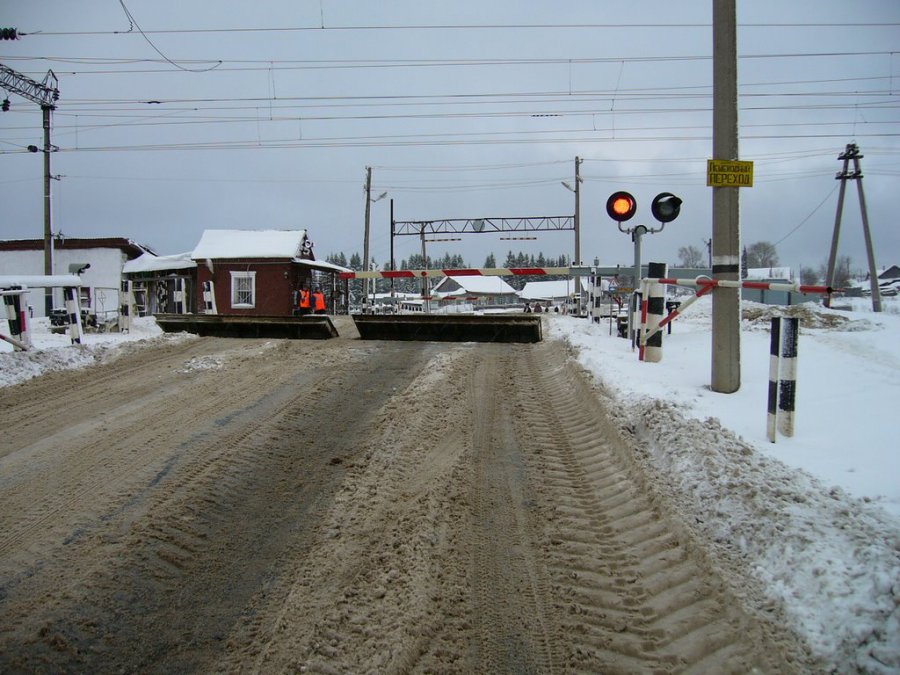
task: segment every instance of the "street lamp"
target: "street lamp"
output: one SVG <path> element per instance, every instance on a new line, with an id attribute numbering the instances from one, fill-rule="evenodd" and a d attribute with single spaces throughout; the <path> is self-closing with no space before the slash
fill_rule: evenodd
<path id="1" fill-rule="evenodd" d="M 583 160 L 577 156 L 575 159 L 575 176 L 574 187 L 565 181 L 561 181 L 561 184 L 575 195 L 575 205 L 574 224 L 575 236 L 573 265 L 581 265 L 580 238 L 580 185 L 582 182 L 580 175 L 580 165 Z M 578 285 L 578 294 L 577 315 L 581 316 L 581 286 L 580 277 L 576 277 Z"/>

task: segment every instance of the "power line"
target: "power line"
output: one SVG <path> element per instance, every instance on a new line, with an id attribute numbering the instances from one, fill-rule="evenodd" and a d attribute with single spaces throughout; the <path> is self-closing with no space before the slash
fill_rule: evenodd
<path id="1" fill-rule="evenodd" d="M 774 247 L 778 245 L 797 231 L 807 222 L 811 219 L 814 214 L 823 206 L 837 189 L 840 186 L 836 183 L 832 189 L 828 194 L 802 221 L 783 237 L 774 243 Z"/>
<path id="2" fill-rule="evenodd" d="M 144 32 L 148 35 L 157 35 L 225 33 L 282 33 L 297 32 L 415 30 L 546 30 L 551 29 L 580 30 L 667 29 L 698 29 L 711 30 L 711 23 L 660 23 L 645 22 L 641 23 L 515 24 L 401 24 L 323 26 L 303 26 L 240 28 L 162 29 Z M 738 24 L 738 28 L 879 28 L 900 26 L 897 22 L 854 22 L 846 23 L 816 22 L 750 22 Z M 18 35 L 36 37 L 77 36 L 114 36 L 129 35 L 131 31 L 20 31 Z"/>

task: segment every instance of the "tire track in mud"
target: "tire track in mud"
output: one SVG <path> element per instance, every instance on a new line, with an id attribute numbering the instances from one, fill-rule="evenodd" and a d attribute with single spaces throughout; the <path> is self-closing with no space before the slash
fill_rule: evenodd
<path id="1" fill-rule="evenodd" d="M 164 363 L 194 354 L 206 354 L 215 349 L 217 338 L 203 338 L 162 336 L 160 344 L 151 347 L 143 346 L 127 346 L 120 349 L 120 353 L 113 362 L 99 362 L 74 371 L 51 372 L 13 386 L 0 388 L 0 410 L 15 407 L 16 413 L 26 425 L 46 412 L 47 402 L 58 398 L 61 390 L 67 389 L 72 378 L 80 380 L 78 393 L 67 398 L 67 405 L 57 410 L 54 423 L 62 425 L 83 419 L 96 413 L 90 406 L 91 399 L 99 392 L 115 386 L 121 379 L 128 379 L 136 389 L 152 390 L 155 385 L 154 381 L 147 381 L 141 374 L 154 370 Z M 86 370 L 90 372 L 90 378 L 81 377 Z"/>
<path id="2" fill-rule="evenodd" d="M 193 420 L 207 418 L 229 408 L 230 389 L 221 373 L 206 373 L 226 386 L 205 387 L 192 376 L 167 373 L 168 380 L 152 389 L 123 390 L 123 378 L 118 378 L 117 389 L 122 395 L 110 401 L 111 381 L 101 388 L 77 387 L 87 407 L 93 410 L 106 409 L 101 414 L 61 429 L 23 447 L 35 432 L 29 428 L 17 428 L 5 437 L 12 452 L 0 460 L 3 509 L 0 513 L 0 560 L 6 552 L 29 545 L 32 537 L 44 538 L 51 527 L 63 533 L 69 543 L 84 532 L 77 521 L 90 520 L 96 502 L 122 503 L 139 486 L 154 482 L 169 465 L 166 455 L 173 436 L 191 427 Z M 145 359 L 140 367 L 128 364 L 124 371 L 132 375 L 140 369 L 150 372 L 164 363 L 169 371 L 170 358 L 183 359 L 185 351 L 177 350 L 163 358 Z M 271 380 L 272 373 L 265 369 L 255 369 L 248 375 L 241 374 L 241 386 L 257 390 Z M 43 417 L 34 420 L 32 426 L 60 424 L 45 419 L 61 407 L 57 390 L 56 398 L 44 400 Z M 34 481 L 43 475 L 53 476 L 55 490 L 34 500 Z M 164 425 L 149 423 L 146 416 L 148 410 L 164 409 L 168 412 Z M 132 451 L 119 452 L 114 446 L 119 443 L 131 446 Z M 94 375 L 85 373 L 82 377 L 94 384 Z M 153 376 L 150 381 L 160 383 L 159 379 Z"/>
<path id="3" fill-rule="evenodd" d="M 567 363 L 561 346 L 544 343 L 517 361 L 517 378 L 523 390 L 518 400 L 530 428 L 519 436 L 530 445 L 534 470 L 543 476 L 541 489 L 548 512 L 547 562 L 568 642 L 567 665 L 568 669 L 616 673 L 709 672 L 793 672 L 790 658 L 766 641 L 759 627 L 742 612 L 716 575 L 693 552 L 674 521 L 666 517 L 628 458 L 629 451 L 579 374 Z"/>
<path id="4" fill-rule="evenodd" d="M 368 350 L 342 346 L 319 347 L 315 366 L 296 370 L 275 364 L 284 374 L 275 378 L 271 368 L 239 382 L 245 399 L 236 409 L 204 410 L 181 436 L 168 437 L 169 451 L 162 467 L 144 475 L 143 485 L 123 486 L 124 501 L 110 501 L 103 512 L 31 569 L 28 578 L 4 579 L 0 610 L 15 629 L 0 633 L 0 668 L 104 670 L 195 670 L 222 651 L 222 642 L 255 593 L 264 597 L 278 589 L 279 567 L 320 516 L 344 470 L 342 461 L 356 452 L 367 432 L 367 401 L 381 399 L 385 387 L 409 377 L 419 363 L 415 348 L 399 349 L 379 360 L 367 363 Z M 361 409 L 349 421 L 341 416 L 348 391 L 358 384 Z M 288 353 L 300 357 L 307 351 L 293 343 Z M 335 373 L 327 366 L 339 362 L 348 367 Z M 335 427 L 345 432 L 335 443 Z"/>
<path id="5" fill-rule="evenodd" d="M 469 398 L 473 417 L 472 426 L 473 475 L 471 492 L 473 503 L 472 533 L 468 544 L 473 556 L 472 585 L 473 620 L 476 630 L 474 669 L 479 672 L 552 673 L 557 671 L 556 643 L 547 609 L 552 606 L 549 585 L 540 561 L 540 527 L 526 474 L 525 460 L 516 437 L 513 411 L 509 408 L 510 392 L 508 373 L 523 349 L 508 346 L 484 345 L 482 351 L 494 351 L 492 358 L 481 358 L 472 365 Z"/>

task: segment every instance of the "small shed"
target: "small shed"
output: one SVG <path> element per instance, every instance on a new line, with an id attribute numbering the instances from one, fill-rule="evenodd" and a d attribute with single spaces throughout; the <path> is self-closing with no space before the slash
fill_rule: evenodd
<path id="1" fill-rule="evenodd" d="M 440 280 L 432 290 L 433 295 L 446 302 L 464 300 L 480 307 L 513 305 L 518 303 L 517 291 L 498 276 L 447 276 Z"/>
<path id="2" fill-rule="evenodd" d="M 148 252 L 141 256 L 124 264 L 122 272 L 124 280 L 130 281 L 135 304 L 135 310 L 137 317 L 162 313 L 196 313 L 197 265 L 189 252 L 174 255 L 158 256 Z"/>
<path id="3" fill-rule="evenodd" d="M 297 307 L 297 294 L 301 288 L 320 288 L 326 296 L 327 309 L 332 312 L 339 303 L 340 295 L 336 281 L 337 274 L 348 269 L 315 260 L 312 242 L 308 239 L 306 230 L 296 230 L 205 230 L 199 242 L 189 256 L 197 264 L 197 304 L 201 312 L 224 315 L 285 317 L 294 315 Z"/>

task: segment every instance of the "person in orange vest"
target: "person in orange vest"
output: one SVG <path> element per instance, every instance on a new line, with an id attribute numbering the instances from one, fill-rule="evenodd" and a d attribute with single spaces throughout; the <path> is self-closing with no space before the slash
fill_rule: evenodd
<path id="1" fill-rule="evenodd" d="M 314 312 L 317 314 L 326 314 L 326 307 L 325 296 L 320 287 L 317 287 L 315 291 L 312 294 L 312 301 Z"/>
<path id="2" fill-rule="evenodd" d="M 302 287 L 299 292 L 299 300 L 298 307 L 300 316 L 312 313 L 311 295 L 308 288 Z"/>

